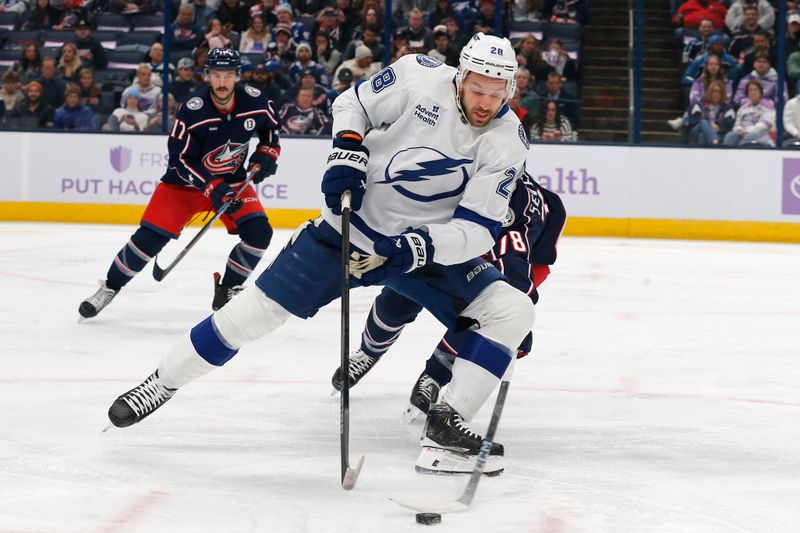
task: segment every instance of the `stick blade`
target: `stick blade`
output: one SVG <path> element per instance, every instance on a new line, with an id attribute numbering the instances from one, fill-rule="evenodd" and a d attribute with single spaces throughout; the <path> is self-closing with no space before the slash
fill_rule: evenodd
<path id="1" fill-rule="evenodd" d="M 454 500 L 444 501 L 432 501 L 429 499 L 415 499 L 401 500 L 396 498 L 390 497 L 390 501 L 404 508 L 420 513 L 436 513 L 440 514 L 460 512 L 466 511 L 469 506 L 459 501 Z"/>
<path id="2" fill-rule="evenodd" d="M 152 275 L 155 280 L 160 282 L 164 278 L 166 274 L 164 270 L 157 263 L 157 256 L 154 260 Z"/>
<path id="3" fill-rule="evenodd" d="M 355 486 L 356 482 L 364 463 L 365 457 L 362 453 L 356 460 L 355 466 L 352 467 L 348 466 L 345 473 L 344 477 L 342 480 L 342 488 L 345 490 L 352 490 Z"/>

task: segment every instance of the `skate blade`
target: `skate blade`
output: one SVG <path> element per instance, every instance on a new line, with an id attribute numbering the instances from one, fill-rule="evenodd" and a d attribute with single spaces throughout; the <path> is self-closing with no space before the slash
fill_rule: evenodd
<path id="1" fill-rule="evenodd" d="M 354 467 L 348 467 L 346 470 L 345 475 L 342 481 L 342 488 L 345 490 L 352 490 L 356 483 L 359 474 L 364 464 L 365 457 L 362 453 L 357 459 Z"/>
<path id="2" fill-rule="evenodd" d="M 440 448 L 435 448 L 424 446 L 415 464 L 415 469 L 418 473 L 440 475 L 471 475 L 475 468 L 476 456 L 458 453 Z M 495 455 L 487 458 L 482 474 L 488 477 L 493 477 L 499 475 L 504 471 L 503 462 L 503 457 Z"/>
<path id="3" fill-rule="evenodd" d="M 439 514 L 461 512 L 467 510 L 468 506 L 462 502 L 456 501 L 449 501 L 431 502 L 430 498 L 422 499 L 403 499 L 390 497 L 389 500 L 400 506 L 413 511 L 421 513 L 437 513 Z"/>
<path id="4" fill-rule="evenodd" d="M 424 416 L 420 416 L 425 414 L 414 405 L 409 404 L 406 408 L 403 414 L 403 419 L 406 424 L 411 424 L 418 420 L 423 420 L 426 418 Z"/>

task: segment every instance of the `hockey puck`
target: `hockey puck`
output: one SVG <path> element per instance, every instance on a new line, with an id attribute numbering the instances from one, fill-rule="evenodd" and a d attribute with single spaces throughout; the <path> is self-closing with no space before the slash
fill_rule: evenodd
<path id="1" fill-rule="evenodd" d="M 441 523 L 441 514 L 435 513 L 417 513 L 415 518 L 417 523 L 425 525 L 433 525 Z"/>

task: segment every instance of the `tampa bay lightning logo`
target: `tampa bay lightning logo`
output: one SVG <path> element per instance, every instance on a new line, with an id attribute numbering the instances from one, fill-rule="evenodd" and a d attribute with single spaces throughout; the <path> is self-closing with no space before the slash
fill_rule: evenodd
<path id="1" fill-rule="evenodd" d="M 430 68 L 435 68 L 443 64 L 439 60 L 433 57 L 425 55 L 419 54 L 416 57 L 417 62 L 421 65 Z"/>
<path id="2" fill-rule="evenodd" d="M 410 199 L 421 202 L 430 202 L 462 195 L 469 177 L 466 166 L 474 161 L 470 159 L 454 159 L 435 149 L 427 147 L 412 147 L 398 152 L 391 159 L 384 172 L 385 180 L 376 182 L 376 184 L 390 184 L 397 192 Z"/>

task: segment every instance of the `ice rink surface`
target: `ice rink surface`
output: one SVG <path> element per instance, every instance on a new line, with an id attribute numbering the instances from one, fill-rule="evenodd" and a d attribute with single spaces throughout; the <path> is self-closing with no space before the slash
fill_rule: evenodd
<path id="1" fill-rule="evenodd" d="M 306 532 L 379 533 L 430 531 L 467 533 L 686 532 L 797 532 L 800 522 L 800 247 L 795 245 L 579 238 L 562 238 L 558 263 L 540 293 L 533 355 L 518 362 L 497 439 L 506 446 L 506 474 L 482 480 L 472 510 L 444 516 L 440 526 L 417 526 L 413 514 L 390 503 L 389 496 L 458 497 L 467 479 L 418 475 L 413 469 L 421 426 L 400 421 L 412 385 L 443 330 L 427 314 L 407 329 L 391 353 L 351 392 L 351 454 L 366 453 L 366 462 L 354 492 L 339 487 L 338 397 L 331 397 L 330 375 L 339 363 L 339 303 L 333 303 L 308 322 L 292 318 L 284 328 L 244 348 L 227 366 L 182 389 L 166 406 L 138 426 L 99 435 L 113 398 L 147 378 L 170 345 L 210 312 L 213 270 L 221 270 L 235 239 L 213 229 L 162 284 L 152 280 L 149 267 L 97 318 L 78 324 L 78 302 L 93 293 L 113 257 L 132 232 L 133 227 L 3 223 L 0 232 L 0 532 Z M 375 289 L 361 289 L 352 294 L 352 342 L 355 346 Z M 167 263 L 198 229 L 193 227 L 161 254 Z M 279 230 L 259 272 L 290 235 Z M 472 426 L 484 433 L 493 397 Z"/>

